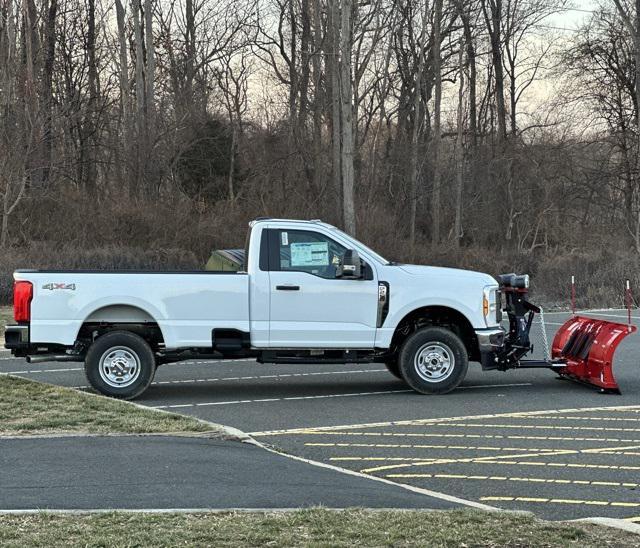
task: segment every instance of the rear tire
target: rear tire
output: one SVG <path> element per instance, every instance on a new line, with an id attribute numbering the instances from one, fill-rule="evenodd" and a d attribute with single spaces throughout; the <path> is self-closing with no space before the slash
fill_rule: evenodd
<path id="1" fill-rule="evenodd" d="M 102 394 L 116 398 L 129 400 L 135 398 L 143 393 L 152 382 L 156 367 L 155 357 L 151 348 L 145 340 L 136 334 L 126 331 L 113 331 L 98 338 L 90 347 L 85 359 L 85 373 L 88 381 L 92 387 Z"/>
<path id="2" fill-rule="evenodd" d="M 454 333 L 448 329 L 436 327 L 428 327 L 416 331 L 406 339 L 401 348 L 399 355 L 399 364 L 402 377 L 409 386 L 416 391 L 423 394 L 443 394 L 454 390 L 465 378 L 468 367 L 468 353 L 461 339 Z"/>

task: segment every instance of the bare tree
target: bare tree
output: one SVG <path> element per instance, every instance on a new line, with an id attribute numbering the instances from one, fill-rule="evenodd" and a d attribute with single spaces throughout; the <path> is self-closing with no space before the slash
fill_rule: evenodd
<path id="1" fill-rule="evenodd" d="M 354 5 L 352 0 L 343 0 L 341 8 L 340 57 L 340 94 L 341 116 L 341 160 L 343 199 L 343 219 L 345 230 L 354 236 L 356 232 L 356 221 L 354 188 L 355 182 L 354 163 L 353 112 L 353 90 L 351 62 L 353 32 L 352 20 Z"/>

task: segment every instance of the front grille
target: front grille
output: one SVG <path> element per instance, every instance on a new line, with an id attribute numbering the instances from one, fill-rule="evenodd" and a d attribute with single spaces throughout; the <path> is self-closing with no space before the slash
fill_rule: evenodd
<path id="1" fill-rule="evenodd" d="M 496 320 L 498 324 L 501 323 L 502 319 L 502 293 L 500 290 L 496 290 Z"/>

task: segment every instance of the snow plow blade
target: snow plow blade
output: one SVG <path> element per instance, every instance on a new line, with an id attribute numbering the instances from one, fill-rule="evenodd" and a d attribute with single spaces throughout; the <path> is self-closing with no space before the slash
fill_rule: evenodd
<path id="1" fill-rule="evenodd" d="M 603 392 L 621 394 L 613 373 L 613 358 L 617 347 L 625 337 L 637 331 L 635 326 L 581 316 L 575 316 L 563 324 L 556 333 L 552 345 L 552 361 L 567 363 L 564 367 L 554 368 L 562 377 L 597 387 Z"/>

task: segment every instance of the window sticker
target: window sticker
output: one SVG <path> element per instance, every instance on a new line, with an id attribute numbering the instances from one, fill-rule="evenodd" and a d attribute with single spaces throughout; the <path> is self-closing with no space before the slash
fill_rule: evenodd
<path id="1" fill-rule="evenodd" d="M 290 247 L 291 249 L 291 267 L 297 267 L 322 266 L 329 266 L 328 242 L 313 242 L 311 243 L 292 243 Z"/>
<path id="2" fill-rule="evenodd" d="M 287 246 L 289 245 L 288 238 L 288 233 L 283 231 L 282 233 L 281 231 L 281 245 L 283 246 Z"/>

